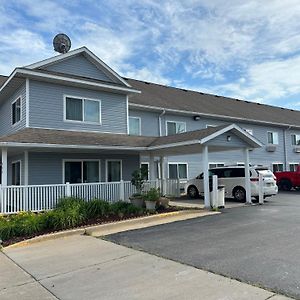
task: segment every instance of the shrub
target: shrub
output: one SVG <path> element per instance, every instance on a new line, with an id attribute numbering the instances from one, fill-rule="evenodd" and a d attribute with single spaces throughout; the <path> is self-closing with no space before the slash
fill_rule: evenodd
<path id="1" fill-rule="evenodd" d="M 137 207 L 130 203 L 124 202 L 118 201 L 120 202 L 116 202 L 110 205 L 110 213 L 113 215 L 118 215 L 119 217 L 123 217 L 124 215 L 131 216 L 135 214 L 139 214 L 138 215 L 142 214 L 143 210 L 142 208 Z"/>
<path id="2" fill-rule="evenodd" d="M 85 203 L 82 199 L 70 197 L 66 197 L 59 200 L 59 201 L 56 207 L 50 215 L 52 219 L 50 222 L 51 226 L 55 229 L 66 229 L 72 227 L 78 226 L 84 222 L 86 218 Z"/>
<path id="3" fill-rule="evenodd" d="M 158 201 L 160 197 L 160 190 L 155 188 L 151 188 L 149 191 L 144 194 L 144 199 L 148 201 Z"/>
<path id="4" fill-rule="evenodd" d="M 107 216 L 108 215 L 110 211 L 110 207 L 109 203 L 103 200 L 95 199 L 85 203 L 85 209 L 87 218 L 94 218 L 98 217 Z"/>

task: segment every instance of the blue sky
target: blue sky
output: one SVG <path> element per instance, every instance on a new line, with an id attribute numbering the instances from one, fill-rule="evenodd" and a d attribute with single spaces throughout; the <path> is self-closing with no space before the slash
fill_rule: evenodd
<path id="1" fill-rule="evenodd" d="M 235 0 L 228 1 L 214 0 L 156 1 L 146 0 L 140 1 L 122 0 L 96 1 L 88 0 L 82 1 L 0 0 L 0 29 L 2 40 L 0 44 L 0 74 L 9 75 L 15 66 L 22 66 L 55 55 L 52 46 L 52 39 L 59 31 L 70 35 L 72 42 L 72 49 L 85 45 L 121 75 L 148 81 L 212 93 L 296 109 L 300 109 L 300 2 L 296 0 L 243 1 Z"/>

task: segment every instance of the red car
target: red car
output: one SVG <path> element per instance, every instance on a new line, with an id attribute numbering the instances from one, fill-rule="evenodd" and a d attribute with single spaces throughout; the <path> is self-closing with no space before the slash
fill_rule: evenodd
<path id="1" fill-rule="evenodd" d="M 282 172 L 275 172 L 274 175 L 276 176 L 278 188 L 282 190 L 287 191 L 291 190 L 292 188 L 299 189 L 300 187 L 300 165 L 299 163 L 295 172 L 286 171 Z"/>

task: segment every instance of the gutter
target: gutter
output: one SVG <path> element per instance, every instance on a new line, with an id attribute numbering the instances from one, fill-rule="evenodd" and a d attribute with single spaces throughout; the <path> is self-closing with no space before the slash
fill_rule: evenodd
<path id="1" fill-rule="evenodd" d="M 165 115 L 166 111 L 164 108 L 158 118 L 159 126 L 159 136 L 162 136 L 162 126 L 161 117 Z"/>

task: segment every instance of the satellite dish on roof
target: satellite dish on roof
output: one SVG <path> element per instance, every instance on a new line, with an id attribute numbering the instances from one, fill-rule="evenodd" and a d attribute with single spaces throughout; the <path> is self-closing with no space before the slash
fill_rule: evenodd
<path id="1" fill-rule="evenodd" d="M 53 46 L 55 51 L 61 53 L 66 53 L 70 50 L 71 46 L 71 41 L 69 37 L 65 34 L 61 33 L 55 36 L 53 40 Z"/>

